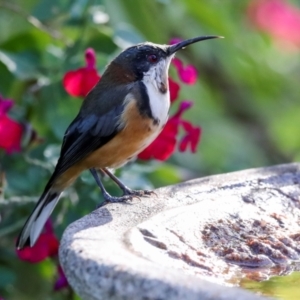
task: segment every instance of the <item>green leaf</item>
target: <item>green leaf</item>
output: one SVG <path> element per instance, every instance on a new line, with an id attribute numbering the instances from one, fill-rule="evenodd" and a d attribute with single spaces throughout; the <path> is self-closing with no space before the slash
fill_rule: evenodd
<path id="1" fill-rule="evenodd" d="M 16 54 L 5 51 L 0 51 L 0 61 L 6 66 L 8 70 L 18 78 L 23 80 L 27 79 L 31 79 L 38 78 L 40 75 L 38 71 L 37 70 L 37 57 L 34 56 L 33 53 L 20 53 Z"/>
<path id="2" fill-rule="evenodd" d="M 32 28 L 32 29 L 25 32 L 22 32 L 12 36 L 11 38 L 6 40 L 5 42 L 1 44 L 1 49 L 5 51 L 11 52 L 15 52 L 28 51 L 29 49 L 33 49 L 37 50 L 42 51 L 46 48 L 51 41 L 52 38 L 50 37 L 48 33 L 42 31 L 36 28 Z"/>
<path id="3" fill-rule="evenodd" d="M 149 180 L 156 188 L 165 186 L 175 184 L 181 181 L 182 180 L 179 168 L 174 167 L 173 165 L 169 164 L 166 162 L 152 162 L 153 165 L 156 166 L 156 169 L 150 173 L 146 174 Z"/>
<path id="4" fill-rule="evenodd" d="M 5 97 L 6 97 L 10 96 L 8 95 L 10 87 L 13 85 L 14 77 L 9 71 L 5 65 L 0 61 L 0 72 L 1 76 L 0 85 L 0 94 Z"/>
<path id="5" fill-rule="evenodd" d="M 40 20 L 43 21 L 50 20 L 60 16 L 58 15 L 64 12 L 68 12 L 69 8 L 66 1 L 56 0 L 42 0 L 38 2 L 38 4 L 33 10 L 32 14 Z"/>
<path id="6" fill-rule="evenodd" d="M 1 266 L 0 271 L 0 288 L 3 288 L 7 286 L 8 285 L 12 285 L 15 281 L 16 280 L 16 276 L 12 270 L 10 268 Z"/>
<path id="7" fill-rule="evenodd" d="M 118 46 L 122 48 L 126 48 L 133 45 L 144 41 L 144 38 L 139 34 L 135 28 L 128 24 L 124 23 L 121 23 L 116 29 L 114 35 L 114 41 Z"/>
<path id="8" fill-rule="evenodd" d="M 103 26 L 94 26 L 89 29 L 89 30 L 86 36 L 85 38 L 84 36 L 84 41 L 87 47 L 91 47 L 95 49 L 96 53 L 97 52 L 105 53 L 110 55 L 115 51 L 116 51 L 117 47 L 113 40 L 113 31 Z"/>
<path id="9" fill-rule="evenodd" d="M 83 14 L 86 9 L 87 5 L 89 1 L 90 0 L 78 0 L 74 1 L 71 2 L 73 2 L 72 5 L 70 9 L 70 15 L 72 19 L 77 19 L 81 18 Z"/>
<path id="10" fill-rule="evenodd" d="M 0 35 L 0 43 L 12 38 L 12 36 L 19 34 L 22 32 L 26 31 L 32 27 L 27 21 L 26 19 L 19 14 L 12 11 L 4 8 L 0 6 L 0 26 L 1 30 Z"/>

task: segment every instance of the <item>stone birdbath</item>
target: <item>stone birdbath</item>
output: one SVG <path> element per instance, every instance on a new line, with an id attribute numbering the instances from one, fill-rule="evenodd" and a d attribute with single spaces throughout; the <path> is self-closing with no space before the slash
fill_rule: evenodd
<path id="1" fill-rule="evenodd" d="M 254 169 L 197 179 L 172 186 L 157 189 L 154 196 L 137 199 L 125 204 L 110 204 L 96 210 L 70 225 L 64 233 L 60 247 L 60 261 L 70 284 L 83 300 L 117 299 L 140 300 L 210 299 L 255 300 L 266 298 L 238 288 L 239 281 L 245 277 L 260 280 L 265 280 L 274 275 L 287 273 L 299 269 L 300 247 L 300 164 L 295 163 L 265 168 Z"/>

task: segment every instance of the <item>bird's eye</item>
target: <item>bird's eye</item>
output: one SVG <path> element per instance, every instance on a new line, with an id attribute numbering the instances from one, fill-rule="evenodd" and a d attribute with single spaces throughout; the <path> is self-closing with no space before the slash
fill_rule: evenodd
<path id="1" fill-rule="evenodd" d="M 156 63 L 158 60 L 158 56 L 154 54 L 149 55 L 147 56 L 147 60 L 151 63 Z"/>

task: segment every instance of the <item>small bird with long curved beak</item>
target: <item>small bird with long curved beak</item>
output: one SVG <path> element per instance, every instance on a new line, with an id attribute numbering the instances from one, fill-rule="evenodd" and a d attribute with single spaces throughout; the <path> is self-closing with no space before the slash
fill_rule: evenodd
<path id="1" fill-rule="evenodd" d="M 218 38 L 220 36 L 204 36 L 182 41 L 173 45 L 160 45 L 147 42 L 130 47 L 117 56 L 107 67 L 101 79 L 86 97 L 78 114 L 66 131 L 63 142 L 59 159 L 53 173 L 33 211 L 24 226 L 17 240 L 17 248 L 21 249 L 27 246 L 33 246 L 37 240 L 46 222 L 57 203 L 63 190 L 72 184 L 82 171 L 89 169 L 96 181 L 102 192 L 105 202 L 119 202 L 126 201 L 135 196 L 149 195 L 151 191 L 136 191 L 128 188 L 110 172 L 107 168 L 117 168 L 125 164 L 148 146 L 160 133 L 167 121 L 170 104 L 168 81 L 168 71 L 171 60 L 177 51 L 191 44 L 208 39 Z M 97 169 L 106 174 L 119 185 L 124 194 L 120 197 L 113 197 L 107 193 L 97 173 Z"/>

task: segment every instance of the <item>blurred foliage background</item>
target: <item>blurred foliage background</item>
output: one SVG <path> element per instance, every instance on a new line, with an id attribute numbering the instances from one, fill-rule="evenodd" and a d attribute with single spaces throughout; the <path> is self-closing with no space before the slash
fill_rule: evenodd
<path id="1" fill-rule="evenodd" d="M 92 46 L 97 53 L 97 67 L 101 74 L 107 63 L 123 49 L 132 44 L 147 40 L 157 43 L 167 43 L 173 37 L 186 38 L 210 34 L 222 35 L 226 39 L 196 44 L 177 54 L 183 61 L 195 65 L 200 75 L 196 85 L 181 87 L 180 99 L 193 100 L 195 104 L 186 114 L 186 118 L 201 126 L 203 133 L 197 154 L 176 153 L 166 162 L 137 162 L 118 171 L 117 175 L 132 188 L 150 188 L 173 184 L 187 179 L 232 171 L 296 161 L 300 158 L 300 137 L 299 133 L 300 117 L 300 76 L 299 43 L 260 29 L 249 9 L 254 1 L 192 0 L 0 0 L 0 94 L 5 98 L 13 99 L 15 103 L 9 114 L 14 119 L 29 124 L 42 140 L 23 147 L 21 152 L 8 155 L 0 149 L 0 193 L 0 298 L 13 300 L 40 299 L 78 299 L 70 289 L 54 292 L 53 283 L 57 274 L 56 265 L 49 259 L 35 265 L 17 259 L 14 247 L 16 236 L 49 178 L 57 159 L 65 130 L 77 113 L 82 100 L 70 97 L 63 89 L 62 78 L 67 71 L 84 65 L 84 50 Z M 86 172 L 64 195 L 54 213 L 53 220 L 56 233 L 59 238 L 68 224 L 93 210 L 102 197 L 90 174 Z M 284 1 L 299 13 L 300 1 Z M 113 194 L 118 192 L 112 182 L 106 180 L 107 190 Z"/>

